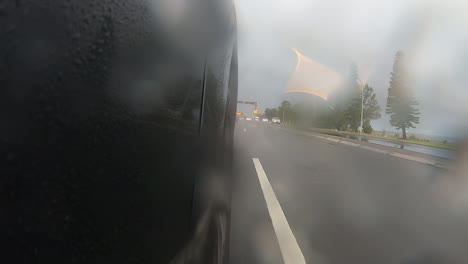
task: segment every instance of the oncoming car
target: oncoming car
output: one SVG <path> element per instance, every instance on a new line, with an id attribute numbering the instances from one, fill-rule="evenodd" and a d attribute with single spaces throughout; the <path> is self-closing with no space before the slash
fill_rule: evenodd
<path id="1" fill-rule="evenodd" d="M 252 121 L 252 118 L 250 117 L 246 117 L 247 122 L 248 121 Z"/>
<path id="2" fill-rule="evenodd" d="M 236 18 L 233 0 L 208 1 L 166 1 L 162 0 L 102 1 L 43 1 L 4 1 L 1 5 L 0 28 L 0 124 L 0 153 L 2 216 L 0 232 L 7 242 L 2 258 L 27 263 L 227 263 L 229 241 L 232 140 L 236 115 L 237 93 L 237 61 Z"/>
<path id="3" fill-rule="evenodd" d="M 273 117 L 272 119 L 272 123 L 277 124 L 281 124 L 281 120 L 277 117 Z"/>
<path id="4" fill-rule="evenodd" d="M 268 118 L 263 118 L 262 121 L 265 122 L 269 122 Z"/>

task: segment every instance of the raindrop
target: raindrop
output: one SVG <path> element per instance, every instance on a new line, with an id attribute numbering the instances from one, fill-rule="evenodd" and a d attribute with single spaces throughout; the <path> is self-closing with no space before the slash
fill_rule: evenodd
<path id="1" fill-rule="evenodd" d="M 16 26 L 14 25 L 9 25 L 6 32 L 9 33 L 10 33 L 16 29 Z"/>
<path id="2" fill-rule="evenodd" d="M 2 1 L 1 3 L 0 1 L 0 15 L 5 15 L 6 13 L 6 1 Z"/>
<path id="3" fill-rule="evenodd" d="M 15 159 L 15 157 L 16 157 L 14 153 L 10 153 L 6 156 L 6 160 L 9 161 L 11 161 Z"/>

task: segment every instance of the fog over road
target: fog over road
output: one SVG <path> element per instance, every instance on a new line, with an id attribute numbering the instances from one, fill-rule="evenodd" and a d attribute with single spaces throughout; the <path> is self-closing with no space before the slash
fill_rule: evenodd
<path id="1" fill-rule="evenodd" d="M 230 253 L 231 263 L 287 263 L 286 253 L 299 254 L 293 250 L 296 242 L 307 263 L 468 263 L 465 249 L 468 244 L 467 214 L 466 206 L 457 204 L 459 197 L 457 188 L 452 188 L 450 172 L 435 167 L 343 144 L 339 144 L 322 139 L 297 134 L 275 125 L 252 121 L 241 121 L 237 124 L 235 140 L 235 181 L 232 202 L 231 248 Z M 258 159 L 279 203 L 279 208 L 271 205 L 271 194 L 267 194 L 253 159 Z M 292 231 L 295 241 L 283 241 L 288 228 Z M 280 209 L 288 221 L 282 226 Z"/>

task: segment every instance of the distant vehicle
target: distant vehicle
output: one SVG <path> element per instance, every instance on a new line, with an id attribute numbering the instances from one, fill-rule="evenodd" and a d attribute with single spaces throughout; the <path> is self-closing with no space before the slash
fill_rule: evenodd
<path id="1" fill-rule="evenodd" d="M 252 118 L 251 117 L 247 117 L 246 120 L 248 121 L 252 121 Z"/>
<path id="2" fill-rule="evenodd" d="M 281 120 L 277 117 L 273 117 L 272 120 L 273 123 L 276 124 L 281 124 Z"/>
<path id="3" fill-rule="evenodd" d="M 259 121 L 259 117 L 255 117 L 255 121 Z"/>
<path id="4" fill-rule="evenodd" d="M 269 121 L 268 118 L 263 118 L 262 121 L 264 122 L 268 122 Z"/>
<path id="5" fill-rule="evenodd" d="M 245 120 L 245 117 L 239 117 L 239 120 Z"/>

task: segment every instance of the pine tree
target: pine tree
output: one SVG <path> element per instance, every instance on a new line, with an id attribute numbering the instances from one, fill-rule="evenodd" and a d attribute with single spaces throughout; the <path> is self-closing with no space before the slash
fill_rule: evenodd
<path id="1" fill-rule="evenodd" d="M 347 75 L 346 80 L 344 84 L 344 89 L 341 94 L 342 98 L 342 99 L 341 103 L 345 105 L 343 106 L 348 106 L 356 97 L 360 96 L 360 87 L 357 80 L 359 79 L 357 65 L 353 62 L 350 66 L 349 71 Z"/>
<path id="2" fill-rule="evenodd" d="M 365 133 L 372 133 L 373 130 L 371 124 L 370 126 L 370 121 L 375 119 L 379 119 L 381 116 L 381 109 L 378 103 L 377 99 L 376 94 L 373 88 L 367 84 L 366 84 L 363 91 L 364 95 L 364 99 L 363 103 L 364 107 L 363 116 L 363 129 Z"/>
<path id="3" fill-rule="evenodd" d="M 415 107 L 419 104 L 414 98 L 408 84 L 407 74 L 404 62 L 404 55 L 402 51 L 398 51 L 395 56 L 393 71 L 391 74 L 390 86 L 388 89 L 388 93 L 386 113 L 390 115 L 390 124 L 395 127 L 402 130 L 403 139 L 406 139 L 406 130 L 409 128 L 415 128 L 415 124 L 419 124 L 419 110 Z"/>
<path id="4" fill-rule="evenodd" d="M 350 129 L 355 132 L 359 126 L 360 118 L 361 101 L 360 96 L 360 88 L 358 82 L 358 69 L 355 63 L 351 63 L 348 72 L 344 81 L 340 89 L 336 91 L 332 99 L 335 113 L 331 117 L 333 120 L 334 127 L 339 130 L 346 130 Z"/>
<path id="5" fill-rule="evenodd" d="M 345 118 L 347 127 L 352 130 L 352 131 L 357 132 L 360 125 L 361 105 L 361 97 L 359 96 L 355 96 L 349 103 L 346 109 L 345 110 Z"/>

